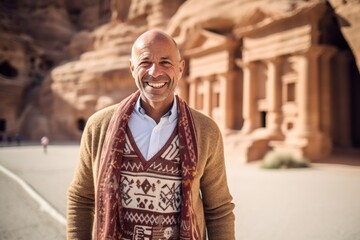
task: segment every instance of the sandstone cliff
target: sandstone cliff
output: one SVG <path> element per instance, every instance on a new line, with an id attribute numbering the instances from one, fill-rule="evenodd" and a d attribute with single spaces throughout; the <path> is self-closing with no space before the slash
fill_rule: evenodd
<path id="1" fill-rule="evenodd" d="M 175 37 L 184 51 L 190 48 L 194 37 L 199 35 L 202 29 L 233 39 L 242 34 L 269 24 L 280 19 L 285 19 L 322 4 L 329 4 L 331 11 L 324 13 L 336 17 L 341 30 L 357 61 L 358 67 L 360 62 L 359 27 L 359 1 L 348 1 L 332 0 L 292 1 L 259 0 L 255 1 L 241 0 L 234 1 L 228 0 L 153 1 L 147 0 L 77 1 L 43 0 L 41 1 L 5 1 L 1 3 L 0 66 L 0 130 L 2 137 L 13 136 L 20 131 L 26 140 L 36 140 L 45 134 L 56 140 L 78 140 L 85 122 L 93 112 L 120 100 L 136 88 L 128 70 L 128 62 L 131 44 L 139 34 L 150 28 L 159 28 L 165 30 Z"/>

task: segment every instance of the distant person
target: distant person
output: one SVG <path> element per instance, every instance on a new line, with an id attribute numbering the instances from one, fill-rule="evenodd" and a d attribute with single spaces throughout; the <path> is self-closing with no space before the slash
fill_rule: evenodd
<path id="1" fill-rule="evenodd" d="M 139 90 L 118 104 L 99 111 L 92 116 L 87 123 L 82 136 L 78 166 L 68 192 L 67 231 L 67 240 L 92 239 L 92 233 L 97 240 L 114 239 L 137 239 L 200 240 L 211 239 L 234 240 L 234 205 L 227 185 L 222 136 L 218 127 L 213 120 L 188 106 L 174 91 L 185 68 L 185 63 L 174 40 L 165 33 L 152 30 L 141 35 L 134 43 L 130 63 L 130 69 Z"/>
<path id="2" fill-rule="evenodd" d="M 9 136 L 7 138 L 7 142 L 10 146 L 12 143 L 12 138 L 13 137 Z"/>
<path id="3" fill-rule="evenodd" d="M 15 137 L 16 142 L 19 147 L 21 144 L 21 136 L 18 132 Z"/>
<path id="4" fill-rule="evenodd" d="M 47 147 L 49 143 L 49 141 L 48 137 L 44 136 L 40 139 L 42 140 L 40 141 L 42 146 L 43 146 L 44 153 L 47 153 Z"/>

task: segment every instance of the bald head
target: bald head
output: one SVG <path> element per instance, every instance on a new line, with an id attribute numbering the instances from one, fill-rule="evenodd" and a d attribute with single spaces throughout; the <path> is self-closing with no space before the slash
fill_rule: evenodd
<path id="1" fill-rule="evenodd" d="M 178 46 L 172 37 L 167 34 L 166 33 L 159 30 L 149 30 L 140 35 L 135 41 L 132 47 L 131 56 L 132 61 L 135 54 L 136 55 L 139 49 L 147 48 L 148 47 L 154 44 L 159 44 L 163 43 L 164 44 L 168 44 L 172 45 L 171 47 L 177 52 L 179 62 L 181 59 L 181 55 Z"/>

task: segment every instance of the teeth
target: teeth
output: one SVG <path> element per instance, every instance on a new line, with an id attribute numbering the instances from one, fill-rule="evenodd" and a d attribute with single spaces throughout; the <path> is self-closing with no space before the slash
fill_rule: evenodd
<path id="1" fill-rule="evenodd" d="M 154 88 L 160 88 L 164 86 L 166 84 L 164 83 L 148 83 L 148 85 Z"/>

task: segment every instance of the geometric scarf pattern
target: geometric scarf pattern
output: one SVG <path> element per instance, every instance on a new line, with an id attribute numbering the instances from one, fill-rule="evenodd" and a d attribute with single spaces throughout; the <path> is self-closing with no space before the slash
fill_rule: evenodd
<path id="1" fill-rule="evenodd" d="M 137 100 L 140 95 L 139 90 L 120 102 L 111 119 L 107 130 L 101 154 L 97 187 L 97 196 L 95 202 L 95 209 L 97 218 L 95 224 L 95 235 L 97 240 L 121 240 L 123 233 L 124 215 L 121 200 L 121 188 L 120 184 L 121 176 L 121 167 L 126 139 L 126 132 L 129 119 L 134 109 Z M 196 240 L 200 239 L 200 234 L 192 204 L 192 195 L 191 191 L 194 178 L 196 174 L 196 168 L 198 152 L 197 151 L 197 145 L 196 132 L 191 112 L 187 104 L 176 95 L 178 105 L 178 126 L 179 148 L 181 167 L 181 214 L 179 230 L 180 240 Z"/>
<path id="2" fill-rule="evenodd" d="M 179 239 L 179 231 L 181 207 L 181 167 L 179 151 L 179 144 L 177 130 L 173 131 L 166 143 L 159 152 L 148 160 L 144 159 L 129 129 L 128 129 L 121 169 L 122 202 L 124 218 L 124 228 L 123 239 L 137 239 L 168 240 Z"/>

